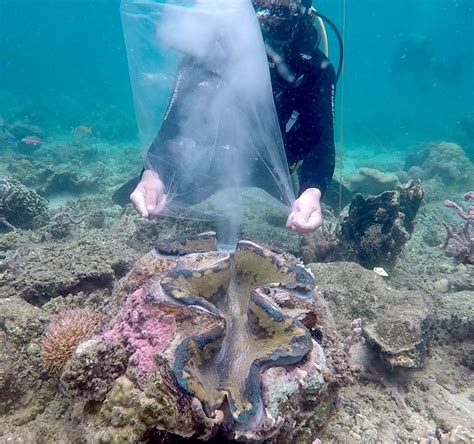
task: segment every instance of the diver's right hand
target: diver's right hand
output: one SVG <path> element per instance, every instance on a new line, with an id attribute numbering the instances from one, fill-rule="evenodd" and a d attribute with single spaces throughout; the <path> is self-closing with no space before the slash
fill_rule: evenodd
<path id="1" fill-rule="evenodd" d="M 143 173 L 140 181 L 130 196 L 130 200 L 137 212 L 143 217 L 150 219 L 155 219 L 164 211 L 167 201 L 167 197 L 164 193 L 164 186 L 158 174 L 152 170 L 145 170 Z"/>

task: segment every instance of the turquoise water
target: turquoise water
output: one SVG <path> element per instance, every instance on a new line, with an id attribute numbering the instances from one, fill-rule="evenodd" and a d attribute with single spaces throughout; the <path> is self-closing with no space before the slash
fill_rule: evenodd
<path id="1" fill-rule="evenodd" d="M 437 139 L 463 140 L 464 134 L 459 122 L 474 107 L 473 73 L 473 8 L 470 0 L 426 0 L 422 1 L 400 0 L 387 4 L 373 0 L 359 2 L 347 1 L 345 29 L 344 128 L 345 140 L 350 143 L 395 145 L 402 148 L 414 142 Z M 54 1 L 1 0 L 0 5 L 0 107 L 3 116 L 20 103 L 26 113 L 43 126 L 65 129 L 82 124 L 94 125 L 94 119 L 118 115 L 123 127 L 115 132 L 109 129 L 114 137 L 134 137 L 132 100 L 120 20 L 118 0 L 98 1 Z M 426 39 L 429 63 L 439 66 L 437 74 L 422 71 L 428 61 L 407 61 L 406 67 L 398 58 L 403 45 L 417 36 Z M 342 1 L 320 0 L 315 6 L 334 21 L 342 32 Z M 330 29 L 330 57 L 337 64 L 338 45 Z"/>
<path id="2" fill-rule="evenodd" d="M 183 324 L 188 335 L 204 325 L 213 335 L 219 323 L 198 305 L 202 292 L 214 304 L 231 278 L 215 278 L 217 257 L 235 254 L 237 237 L 255 253 L 240 260 L 249 286 L 259 298 L 270 300 L 271 322 L 254 314 L 247 328 L 257 339 L 230 354 L 237 359 L 267 334 L 281 309 L 315 346 L 316 361 L 294 361 L 278 355 L 278 365 L 293 364 L 266 377 L 265 430 L 285 437 L 302 423 L 301 440 L 270 441 L 308 444 L 361 442 L 414 443 L 473 442 L 474 298 L 473 220 L 474 160 L 474 0 L 314 0 L 316 9 L 332 20 L 344 37 L 344 70 L 337 86 L 335 112 L 336 172 L 322 203 L 323 227 L 305 236 L 289 231 L 285 225 L 290 208 L 249 187 L 240 194 L 212 183 L 215 194 L 176 216 L 145 220 L 128 204 L 131 189 L 121 186 L 142 173 L 143 162 L 118 0 L 0 0 L 0 443 L 193 442 L 192 435 L 222 443 L 235 432 L 226 400 L 212 412 L 177 386 L 173 359 L 181 339 L 174 336 Z M 175 71 L 162 57 L 163 72 L 143 71 L 150 81 L 170 82 L 155 95 L 163 100 L 158 109 L 164 114 Z M 66 309 L 85 309 L 71 318 L 90 324 L 74 343 L 67 322 L 58 328 L 58 321 L 71 315 Z M 291 178 L 281 158 L 259 155 L 274 177 Z M 337 66 L 340 46 L 332 29 L 327 25 L 330 60 Z M 183 280 L 174 277 L 166 293 L 159 280 L 172 269 L 183 273 Z M 231 144 L 222 144 L 229 171 L 238 170 Z M 150 373 L 137 374 L 140 358 L 131 358 L 143 346 Z M 282 277 L 290 284 L 252 289 L 269 272 L 269 283 Z M 207 252 L 176 262 L 175 252 L 202 248 Z M 190 156 L 179 153 L 193 167 L 209 160 Z M 106 332 L 120 344 L 101 349 Z M 191 0 L 162 0 L 166 3 L 189 4 Z M 207 103 L 196 106 L 197 114 L 208 110 Z M 181 429 L 183 418 L 195 430 Z M 54 345 L 44 352 L 48 334 Z M 206 193 L 192 183 L 198 197 Z M 280 177 L 275 164 L 285 167 Z M 209 253 L 215 244 L 221 253 Z M 239 322 L 250 316 L 242 311 Z M 228 125 L 229 134 L 239 125 Z"/>

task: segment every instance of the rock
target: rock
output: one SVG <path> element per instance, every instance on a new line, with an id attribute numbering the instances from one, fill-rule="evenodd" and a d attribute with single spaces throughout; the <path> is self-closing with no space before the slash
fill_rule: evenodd
<path id="1" fill-rule="evenodd" d="M 351 322 L 360 317 L 365 338 L 370 348 L 387 364 L 391 366 L 409 368 L 422 366 L 426 356 L 426 349 L 429 339 L 431 323 L 430 311 L 432 307 L 432 302 L 427 294 L 416 291 L 399 291 L 388 287 L 383 278 L 357 264 L 348 262 L 323 264 L 309 264 L 308 266 L 318 278 L 318 288 L 329 305 L 329 309 L 333 313 L 337 328 L 345 336 L 351 334 Z"/>
<path id="2" fill-rule="evenodd" d="M 434 294 L 436 308 L 435 323 L 435 332 L 438 337 L 449 341 L 454 339 L 465 341 L 474 338 L 474 300 L 472 291 L 462 291 L 454 293 L 450 293 L 439 295 Z"/>
<path id="3" fill-rule="evenodd" d="M 60 380 L 62 385 L 69 395 L 87 400 L 102 401 L 107 393 L 111 388 L 117 378 L 125 372 L 127 359 L 127 354 L 123 346 L 119 343 L 111 341 L 106 341 L 100 338 L 95 338 L 84 342 L 78 346 L 76 350 L 63 369 L 61 375 Z"/>
<path id="4" fill-rule="evenodd" d="M 435 290 L 441 293 L 446 293 L 449 291 L 450 287 L 450 285 L 448 279 L 444 278 L 443 278 L 434 282 L 433 286 Z"/>
<path id="5" fill-rule="evenodd" d="M 51 299 L 61 295 L 75 294 L 79 292 L 111 287 L 113 281 L 117 276 L 121 276 L 135 257 L 135 253 L 131 249 L 119 248 L 111 243 L 98 242 L 94 237 L 86 240 L 74 241 L 63 244 L 64 251 L 57 243 L 54 248 L 49 244 L 38 244 L 22 251 L 16 261 L 15 272 L 9 274 L 8 285 L 3 286 L 0 290 L 0 298 L 5 294 L 18 294 L 31 304 L 42 305 Z"/>
<path id="6" fill-rule="evenodd" d="M 392 296 L 388 310 L 377 314 L 376 318 L 372 321 L 368 320 L 363 325 L 364 336 L 368 345 L 386 362 L 392 367 L 418 368 L 422 366 L 427 356 L 427 345 L 431 331 L 432 319 L 429 315 L 431 306 L 426 295 L 418 292 L 398 292 Z"/>
<path id="7" fill-rule="evenodd" d="M 457 264 L 454 269 L 449 270 L 449 277 L 450 289 L 455 292 L 467 290 L 474 291 L 474 268 L 472 265 L 464 264 Z"/>
<path id="8" fill-rule="evenodd" d="M 206 418 L 204 411 L 194 413 L 190 405 L 192 401 L 188 397 L 170 392 L 163 383 L 164 379 L 157 373 L 149 374 L 155 384 L 152 396 L 147 396 L 144 391 L 136 387 L 135 383 L 126 376 L 118 377 L 101 408 L 99 416 L 106 426 L 98 427 L 93 431 L 92 442 L 108 443 L 129 442 L 139 442 L 147 430 L 157 426 L 161 429 L 177 431 L 177 435 L 187 437 L 195 435 L 200 436 L 197 430 L 210 429 L 208 425 L 198 418 Z M 183 399 L 188 406 L 183 409 L 180 405 Z M 199 404 L 194 409 L 199 410 Z M 198 423 L 202 423 L 199 428 Z"/>
<path id="9" fill-rule="evenodd" d="M 452 430 L 446 433 L 441 433 L 441 443 L 466 443 L 470 442 L 470 443 L 474 442 L 474 429 L 459 425 Z"/>
<path id="10" fill-rule="evenodd" d="M 45 406 L 51 398 L 48 388 L 43 384 L 39 359 L 39 341 L 47 320 L 47 315 L 41 310 L 16 297 L 0 299 L 0 417 L 24 423 L 32 420 L 39 412 L 44 410 Z M 3 422 L 0 428 L 3 432 Z"/>
<path id="11" fill-rule="evenodd" d="M 47 321 L 48 317 L 43 311 L 36 307 L 29 304 L 20 298 L 16 297 L 0 299 L 0 327 L 6 334 L 10 341 L 20 346 L 24 346 L 36 338 L 40 337 Z"/>

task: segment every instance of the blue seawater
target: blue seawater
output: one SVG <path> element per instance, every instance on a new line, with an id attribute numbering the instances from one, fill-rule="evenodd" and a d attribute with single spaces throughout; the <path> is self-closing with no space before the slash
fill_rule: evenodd
<path id="1" fill-rule="evenodd" d="M 400 148 L 424 140 L 450 139 L 461 140 L 465 137 L 461 124 L 462 119 L 473 112 L 474 94 L 472 83 L 474 72 L 473 6 L 471 0 L 399 0 L 388 3 L 375 0 L 345 1 L 344 139 L 347 143 L 396 145 Z M 71 127 L 82 123 L 86 116 L 114 106 L 133 122 L 133 108 L 119 10 L 119 0 L 62 0 L 56 1 L 0 0 L 0 109 L 7 113 L 12 100 L 22 103 L 25 112 L 41 125 Z M 320 0 L 314 3 L 319 11 L 331 18 L 342 33 L 343 23 L 343 0 Z M 338 65 L 338 43 L 328 26 L 331 60 Z M 336 107 L 336 122 L 340 124 L 341 105 Z M 342 81 L 336 94 L 340 102 L 342 94 Z M 424 41 L 416 54 L 416 39 Z M 133 123 L 126 129 L 133 132 Z M 124 133 L 117 136 L 131 136 Z"/>

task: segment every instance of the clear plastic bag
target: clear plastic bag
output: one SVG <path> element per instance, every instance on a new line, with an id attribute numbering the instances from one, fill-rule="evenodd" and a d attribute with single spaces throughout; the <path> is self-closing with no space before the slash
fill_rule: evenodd
<path id="1" fill-rule="evenodd" d="M 250 0 L 196 0 L 152 1 L 122 0 L 121 11 L 137 119 L 143 150 L 145 168 L 157 171 L 163 180 L 168 198 L 167 215 L 230 219 L 237 225 L 244 191 L 253 186 L 263 189 L 280 205 L 287 207 L 295 200 L 273 98 L 268 63 L 261 32 Z M 202 204 L 214 194 L 227 192 L 229 205 L 219 199 L 220 207 Z"/>

